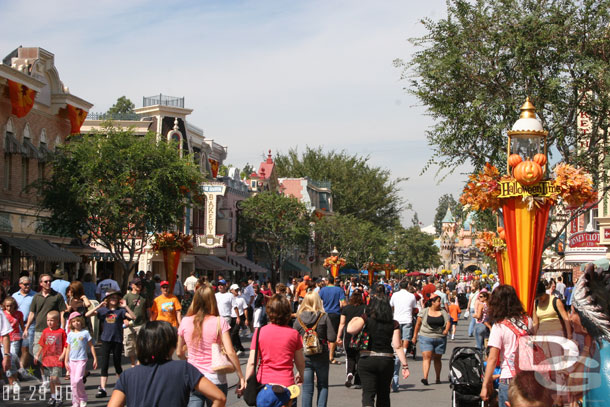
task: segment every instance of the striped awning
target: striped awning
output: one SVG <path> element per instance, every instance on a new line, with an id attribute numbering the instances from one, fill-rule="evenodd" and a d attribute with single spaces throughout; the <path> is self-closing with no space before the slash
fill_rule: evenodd
<path id="1" fill-rule="evenodd" d="M 22 145 L 21 145 L 13 134 L 9 132 L 6 132 L 5 136 L 4 145 L 4 149 L 5 153 L 12 154 L 21 154 L 23 153 L 23 149 Z"/>
<path id="2" fill-rule="evenodd" d="M 230 255 L 228 261 L 235 265 L 240 266 L 246 269 L 251 272 L 256 273 L 267 273 L 268 271 L 267 269 L 261 266 L 242 256 L 238 256 Z"/>
<path id="3" fill-rule="evenodd" d="M 76 263 L 81 262 L 81 258 L 68 251 L 46 241 L 41 239 L 29 239 L 9 237 L 0 237 L 0 240 L 32 257 L 37 261 L 61 262 L 68 263 Z"/>

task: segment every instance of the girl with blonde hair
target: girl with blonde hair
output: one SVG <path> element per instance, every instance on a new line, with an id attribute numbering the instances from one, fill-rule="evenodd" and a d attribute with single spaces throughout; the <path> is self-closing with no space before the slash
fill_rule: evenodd
<path id="1" fill-rule="evenodd" d="M 212 344 L 217 343 L 222 344 L 229 359 L 235 368 L 239 379 L 239 384 L 235 392 L 240 396 L 245 386 L 245 381 L 238 358 L 232 344 L 229 331 L 231 326 L 219 314 L 215 295 L 212 289 L 206 285 L 196 290 L 190 307 L 187 314 L 182 320 L 178 329 L 177 355 L 182 359 L 187 359 L 189 363 L 197 368 L 202 374 L 219 388 L 226 396 L 228 389 L 226 374 L 222 373 L 216 373 L 212 368 Z M 189 401 L 189 407 L 211 406 L 213 402 L 200 392 L 194 391 L 191 395 Z M 185 347 L 188 353 L 186 357 Z"/>
<path id="2" fill-rule="evenodd" d="M 328 343 L 336 341 L 337 335 L 330 320 L 324 310 L 323 304 L 321 299 L 317 292 L 309 291 L 305 296 L 297 311 L 297 316 L 293 326 L 299 333 L 302 337 L 310 329 L 315 331 L 322 346 L 319 353 L 307 354 L 307 349 L 305 349 L 305 366 L 302 390 L 302 407 L 312 407 L 314 376 L 315 373 L 317 385 L 317 406 L 320 407 L 326 406 L 328 395 L 329 359 L 329 352 Z"/>

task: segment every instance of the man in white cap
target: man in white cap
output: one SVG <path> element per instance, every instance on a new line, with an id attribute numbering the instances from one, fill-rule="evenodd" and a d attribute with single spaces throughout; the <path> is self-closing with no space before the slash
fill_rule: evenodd
<path id="1" fill-rule="evenodd" d="M 233 296 L 235 300 L 235 307 L 231 311 L 231 319 L 230 330 L 233 346 L 237 353 L 239 355 L 245 351 L 239 335 L 241 326 L 247 318 L 247 304 L 243 297 L 240 296 L 240 287 L 236 284 L 232 284 L 230 287 L 230 292 Z M 244 313 L 246 314 L 244 319 Z"/>

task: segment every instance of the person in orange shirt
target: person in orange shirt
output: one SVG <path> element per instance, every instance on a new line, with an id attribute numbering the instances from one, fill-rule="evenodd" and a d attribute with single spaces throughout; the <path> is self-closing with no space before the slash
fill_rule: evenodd
<path id="1" fill-rule="evenodd" d="M 449 312 L 451 319 L 451 340 L 454 340 L 454 337 L 459 318 L 459 314 L 461 313 L 461 310 L 454 295 L 451 295 L 450 299 Z"/>
<path id="2" fill-rule="evenodd" d="M 155 298 L 152 306 L 150 320 L 153 321 L 165 321 L 170 323 L 173 327 L 177 328 L 181 321 L 181 306 L 180 302 L 176 296 L 169 292 L 169 281 L 163 281 L 160 283 L 161 295 Z"/>
<path id="3" fill-rule="evenodd" d="M 302 281 L 297 285 L 294 296 L 294 301 L 298 303 L 300 303 L 307 293 L 308 285 L 310 279 L 311 281 L 311 277 L 309 275 L 305 275 Z"/>

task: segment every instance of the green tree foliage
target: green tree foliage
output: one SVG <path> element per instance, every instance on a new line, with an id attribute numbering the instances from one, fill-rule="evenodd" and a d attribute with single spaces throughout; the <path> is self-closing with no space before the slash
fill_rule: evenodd
<path id="1" fill-rule="evenodd" d="M 434 242 L 434 236 L 422 232 L 418 226 L 413 226 L 401 231 L 398 235 L 393 259 L 397 267 L 406 269 L 410 271 L 414 271 L 428 268 L 439 267 L 442 263 L 439 255 L 439 251 Z"/>
<path id="2" fill-rule="evenodd" d="M 40 209 L 49 212 L 50 216 L 44 220 L 45 226 L 62 235 L 77 236 L 85 239 L 89 238 L 112 253 L 113 257 L 123 268 L 122 288 L 126 288 L 130 273 L 136 269 L 143 247 L 154 231 L 174 230 L 182 221 L 185 209 L 198 197 L 198 187 L 202 177 L 191 157 L 180 158 L 176 148 L 165 142 L 157 143 L 154 133 L 140 138 L 128 130 L 119 130 L 108 126 L 102 133 L 72 137 L 53 158 L 51 175 L 35 184 L 41 194 Z"/>
<path id="3" fill-rule="evenodd" d="M 403 78 L 409 80 L 409 91 L 417 97 L 436 121 L 427 134 L 428 141 L 434 152 L 429 164 L 437 164 L 440 170 L 452 171 L 461 164 L 469 163 L 479 170 L 487 161 L 505 169 L 506 132 L 518 118 L 520 108 L 528 95 L 534 104 L 545 129 L 549 131 L 549 153 L 558 152 L 561 160 L 585 167 L 591 174 L 597 174 L 608 147 L 608 130 L 610 126 L 610 0 L 501 0 L 447 0 L 447 17 L 439 20 L 425 19 L 421 22 L 428 33 L 410 41 L 419 49 L 408 63 L 396 60 L 396 65 L 403 69 Z M 577 129 L 579 110 L 589 118 L 593 130 L 585 135 Z"/>
<path id="4" fill-rule="evenodd" d="M 346 151 L 337 152 L 333 150 L 325 153 L 321 147 L 315 148 L 308 147 L 300 157 L 296 149 L 292 149 L 286 154 L 279 154 L 275 157 L 276 169 L 278 177 L 307 177 L 316 181 L 330 181 L 333 198 L 333 211 L 345 215 L 351 215 L 357 219 L 370 222 L 384 230 L 388 230 L 399 223 L 400 212 L 403 208 L 403 203 L 399 195 L 399 182 L 406 180 L 402 178 L 392 179 L 389 170 L 371 166 L 368 157 L 360 157 L 356 155 L 349 155 Z"/>
<path id="5" fill-rule="evenodd" d="M 370 222 L 358 219 L 351 215 L 347 215 L 335 214 L 337 215 L 324 217 L 317 222 L 314 227 L 315 233 L 315 241 L 318 252 L 322 257 L 328 256 L 335 245 L 340 252 L 342 257 L 346 259 L 347 264 L 361 270 L 368 261 L 383 262 L 388 254 L 388 247 L 387 234 Z"/>
<path id="6" fill-rule="evenodd" d="M 126 96 L 122 96 L 117 99 L 117 102 L 113 106 L 108 109 L 107 114 L 111 117 L 129 114 L 133 114 L 135 106 L 130 99 L 129 100 Z"/>
<path id="7" fill-rule="evenodd" d="M 462 220 L 463 215 L 462 210 L 462 205 L 454 199 L 451 194 L 443 194 L 439 199 L 435 215 L 434 222 L 435 229 L 438 236 L 440 236 L 442 232 L 442 221 L 447 213 L 447 209 L 450 207 L 454 218 L 459 225 L 463 219 Z"/>
<path id="8" fill-rule="evenodd" d="M 269 259 L 272 270 L 272 280 L 276 280 L 276 272 L 285 259 L 288 253 L 296 249 L 304 249 L 310 236 L 310 218 L 307 208 L 297 198 L 280 195 L 272 192 L 263 192 L 241 202 L 240 207 L 240 237 L 255 248 L 262 248 L 265 256 Z M 285 281 L 284 271 L 280 271 L 280 281 Z"/>

